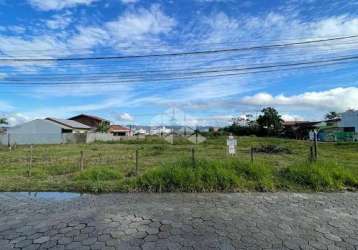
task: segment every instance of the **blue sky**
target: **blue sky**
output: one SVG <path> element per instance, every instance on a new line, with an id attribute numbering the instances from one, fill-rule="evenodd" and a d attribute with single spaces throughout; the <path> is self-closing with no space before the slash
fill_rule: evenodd
<path id="1" fill-rule="evenodd" d="M 148 124 L 159 119 L 162 113 L 172 114 L 174 108 L 181 118 L 180 110 L 186 114 L 186 119 L 201 125 L 222 125 L 227 123 L 231 118 L 257 112 L 265 106 L 275 106 L 286 119 L 321 119 L 327 111 L 343 111 L 350 108 L 358 109 L 358 61 L 343 64 L 261 73 L 247 72 L 243 75 L 173 80 L 149 81 L 143 79 L 127 82 L 121 82 L 106 73 L 172 70 L 192 70 L 206 68 L 239 67 L 350 56 L 358 55 L 358 37 L 340 41 L 270 50 L 253 50 L 236 53 L 223 53 L 208 55 L 134 59 L 114 61 L 68 62 L 0 62 L 0 114 L 9 118 L 11 124 L 48 116 L 66 118 L 79 113 L 87 113 L 105 117 L 116 123 Z M 245 47 L 346 36 L 358 35 L 358 1 L 299 0 L 277 1 L 194 0 L 166 1 L 126 0 L 0 0 L 0 58 L 54 58 L 152 54 Z M 11 81 L 20 78 L 30 85 L 24 86 L 15 85 Z M 64 81 L 70 83 L 52 85 Z M 42 84 L 37 84 L 39 76 Z"/>

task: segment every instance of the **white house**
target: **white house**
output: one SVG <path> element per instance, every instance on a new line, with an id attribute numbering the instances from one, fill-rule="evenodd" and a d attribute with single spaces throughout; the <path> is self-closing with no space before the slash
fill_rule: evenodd
<path id="1" fill-rule="evenodd" d="M 339 127 L 343 128 L 345 132 L 354 132 L 358 133 L 358 110 L 349 110 L 341 114 L 341 120 L 339 124 Z"/>
<path id="2" fill-rule="evenodd" d="M 171 133 L 172 131 L 172 129 L 168 128 L 167 129 L 164 125 L 163 127 L 152 128 L 150 131 L 150 134 L 153 135 L 166 135 Z"/>

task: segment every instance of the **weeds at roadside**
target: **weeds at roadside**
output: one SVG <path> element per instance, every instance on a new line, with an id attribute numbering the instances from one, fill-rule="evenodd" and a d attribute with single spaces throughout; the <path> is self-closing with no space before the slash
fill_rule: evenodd
<path id="1" fill-rule="evenodd" d="M 314 163 L 308 162 L 304 162 L 296 163 L 288 167 L 281 170 L 279 174 L 281 179 L 285 182 L 292 183 L 301 186 L 305 188 L 312 189 L 316 191 L 337 190 L 341 190 L 346 187 L 350 187 L 354 188 L 358 187 L 358 181 L 357 176 L 352 175 L 352 172 L 346 169 L 334 162 L 328 161 L 319 161 Z"/>

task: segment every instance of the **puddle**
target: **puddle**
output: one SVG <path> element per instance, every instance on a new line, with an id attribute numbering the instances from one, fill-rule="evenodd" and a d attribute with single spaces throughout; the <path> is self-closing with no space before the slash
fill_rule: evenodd
<path id="1" fill-rule="evenodd" d="M 79 193 L 65 192 L 13 192 L 11 193 L 6 193 L 15 198 L 27 198 L 43 200 L 58 201 L 62 201 L 71 200 L 77 198 L 78 198 L 84 194 Z"/>

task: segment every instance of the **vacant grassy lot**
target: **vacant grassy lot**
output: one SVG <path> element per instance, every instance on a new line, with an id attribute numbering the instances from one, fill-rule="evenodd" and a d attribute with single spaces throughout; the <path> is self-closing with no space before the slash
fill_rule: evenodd
<path id="1" fill-rule="evenodd" d="M 33 146 L 32 160 L 30 146 L 19 146 L 11 151 L 6 147 L 0 148 L 0 191 L 86 191 L 95 192 L 118 191 L 242 191 L 250 190 L 267 191 L 283 190 L 308 191 L 329 191 L 345 189 L 356 189 L 358 185 L 358 144 L 343 144 L 319 143 L 319 160 L 313 164 L 308 162 L 310 142 L 271 138 L 239 137 L 238 153 L 234 158 L 226 155 L 226 137 L 212 138 L 202 144 L 194 146 L 182 138 L 176 139 L 174 145 L 170 145 L 160 138 L 152 137 L 143 141 L 115 143 L 97 143 L 86 145 L 53 145 Z M 254 163 L 250 160 L 250 148 L 255 146 Z M 80 169 L 80 151 L 84 152 L 83 162 L 84 170 Z M 138 148 L 138 171 L 136 176 L 135 152 Z M 192 159 L 192 147 L 195 147 L 195 163 Z"/>

